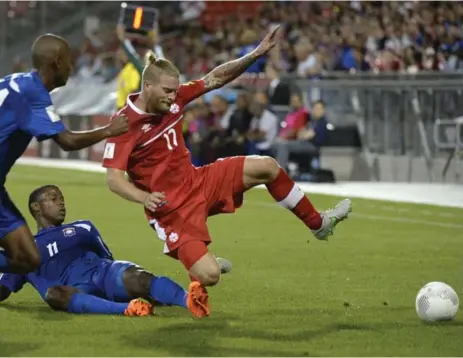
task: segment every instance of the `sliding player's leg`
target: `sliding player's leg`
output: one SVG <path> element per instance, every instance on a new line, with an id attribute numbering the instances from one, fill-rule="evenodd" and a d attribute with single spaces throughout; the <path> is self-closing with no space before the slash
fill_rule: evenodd
<path id="1" fill-rule="evenodd" d="M 0 246 L 6 251 L 0 252 L 0 272 L 7 273 L 25 274 L 36 270 L 40 264 L 40 253 L 35 243 L 34 238 L 22 215 L 11 200 L 4 188 L 0 188 Z"/>
<path id="2" fill-rule="evenodd" d="M 105 291 L 108 298 L 114 301 L 126 301 L 140 297 L 151 302 L 171 306 L 178 306 L 186 308 L 196 317 L 202 317 L 208 315 L 208 310 L 200 300 L 201 297 L 197 298 L 198 294 L 197 284 L 191 284 L 188 291 L 174 281 L 167 277 L 161 276 L 157 276 L 132 263 L 123 261 L 114 261 L 108 271 L 105 278 Z"/>
<path id="3" fill-rule="evenodd" d="M 115 302 L 83 292 L 76 287 L 66 286 L 53 286 L 48 289 L 45 296 L 45 301 L 52 309 L 77 314 L 98 314 L 115 315 L 138 316 L 147 316 L 152 314 L 152 306 L 140 300 L 133 300 L 123 303 Z"/>
<path id="4" fill-rule="evenodd" d="M 345 199 L 340 202 L 333 208 L 326 211 L 318 212 L 309 200 L 295 183 L 273 158 L 262 156 L 249 156 L 244 159 L 243 174 L 243 184 L 246 190 L 258 185 L 265 184 L 272 197 L 282 206 L 288 209 L 302 221 L 312 231 L 316 238 L 321 239 L 325 239 L 332 234 L 335 227 L 338 223 L 346 219 L 351 209 L 351 200 Z"/>

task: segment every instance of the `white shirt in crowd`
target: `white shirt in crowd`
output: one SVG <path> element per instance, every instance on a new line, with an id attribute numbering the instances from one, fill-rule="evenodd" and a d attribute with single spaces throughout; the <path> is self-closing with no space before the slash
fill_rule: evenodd
<path id="1" fill-rule="evenodd" d="M 273 145 L 278 137 L 279 123 L 278 117 L 270 111 L 266 109 L 262 114 L 260 118 L 256 117 L 253 118 L 250 125 L 250 130 L 255 130 L 257 129 L 265 133 L 265 139 L 255 145 L 260 150 L 269 150 Z"/>
<path id="2" fill-rule="evenodd" d="M 314 54 L 310 54 L 304 61 L 300 62 L 297 66 L 297 74 L 302 77 L 306 77 L 305 73 L 307 69 L 308 69 L 316 65 L 317 65 L 317 58 Z"/>

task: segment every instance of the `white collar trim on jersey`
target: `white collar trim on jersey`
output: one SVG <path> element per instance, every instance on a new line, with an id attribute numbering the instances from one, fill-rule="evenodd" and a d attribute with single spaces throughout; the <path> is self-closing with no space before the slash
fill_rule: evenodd
<path id="1" fill-rule="evenodd" d="M 139 108 L 135 106 L 130 97 L 130 96 L 135 95 L 140 95 L 140 93 L 134 93 L 136 94 L 132 94 L 127 97 L 127 102 L 130 108 L 138 114 L 143 115 L 150 115 L 150 113 L 145 112 L 140 109 Z"/>

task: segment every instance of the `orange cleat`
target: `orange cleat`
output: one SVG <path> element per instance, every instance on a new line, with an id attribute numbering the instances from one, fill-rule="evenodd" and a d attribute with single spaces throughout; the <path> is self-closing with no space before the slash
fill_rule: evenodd
<path id="1" fill-rule="evenodd" d="M 189 287 L 189 291 L 187 295 L 187 306 L 190 311 L 195 317 L 200 318 L 208 316 L 210 315 L 209 298 L 208 293 L 206 289 L 203 285 L 196 281 L 190 283 Z"/>
<path id="2" fill-rule="evenodd" d="M 127 308 L 124 313 L 125 316 L 131 316 L 129 317 L 140 316 L 148 316 L 154 314 L 154 309 L 152 305 L 140 299 L 135 299 L 131 301 L 130 302 Z"/>

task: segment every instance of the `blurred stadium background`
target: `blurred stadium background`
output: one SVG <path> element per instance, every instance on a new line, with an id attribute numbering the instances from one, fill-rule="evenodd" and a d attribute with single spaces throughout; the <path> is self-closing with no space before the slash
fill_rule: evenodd
<path id="1" fill-rule="evenodd" d="M 266 31 L 277 23 L 283 24 L 283 42 L 268 57 L 257 63 L 244 75 L 226 88 L 204 97 L 193 104 L 186 113 L 185 133 L 195 164 L 205 164 L 221 156 L 250 153 L 270 154 L 282 160 L 295 178 L 307 181 L 380 181 L 422 182 L 461 181 L 461 133 L 463 62 L 463 4 L 448 2 L 348 2 L 174 1 L 138 2 L 145 7 L 155 7 L 159 16 L 151 30 L 134 32 L 126 26 L 125 32 L 119 28 L 121 2 L 59 1 L 6 1 L 0 3 L 2 20 L 0 24 L 0 68 L 3 73 L 28 70 L 30 64 L 28 55 L 32 41 L 38 33 L 55 32 L 69 40 L 74 50 L 75 71 L 69 85 L 54 94 L 56 109 L 72 129 L 89 128 L 100 125 L 119 107 L 117 98 L 137 89 L 138 81 L 126 81 L 127 76 L 137 72 L 131 61 L 142 61 L 144 53 L 151 49 L 175 62 L 186 80 L 199 77 L 217 65 L 251 51 Z M 34 142 L 28 150 L 28 156 L 100 161 L 103 144 L 78 153 L 62 153 L 51 141 L 40 145 Z M 126 57 L 128 45 L 135 57 Z M 311 139 L 296 140 L 298 131 L 302 137 Z"/>

